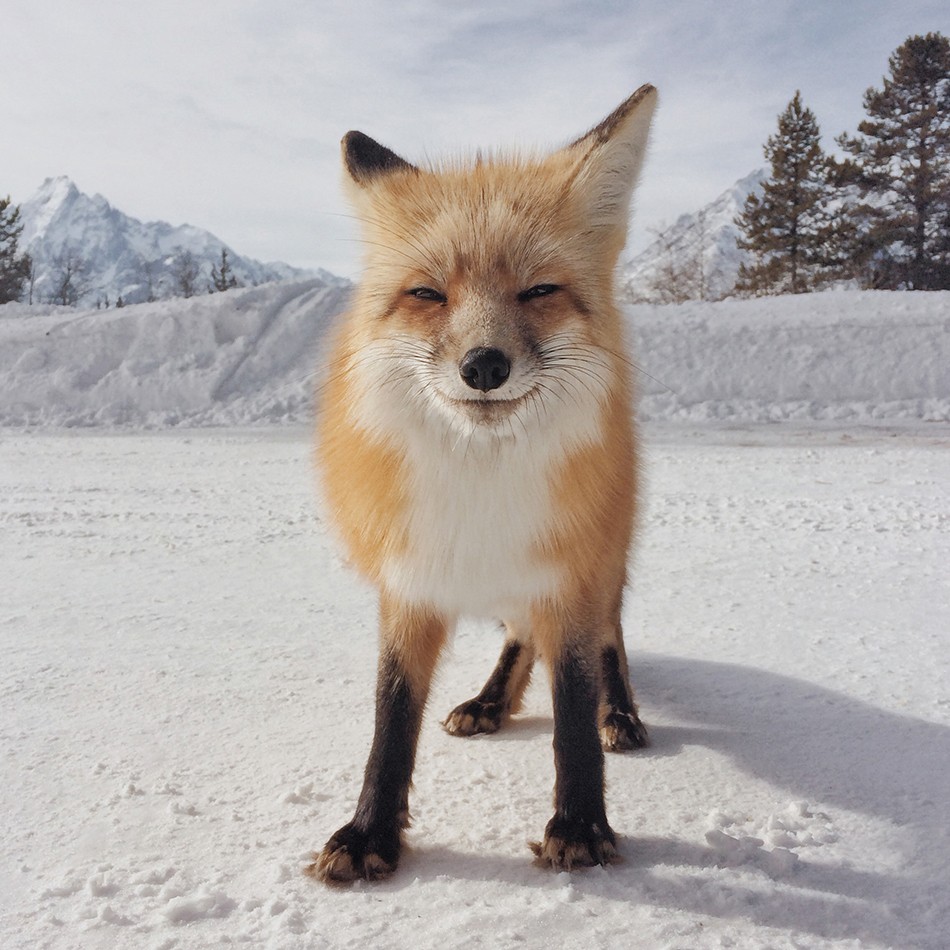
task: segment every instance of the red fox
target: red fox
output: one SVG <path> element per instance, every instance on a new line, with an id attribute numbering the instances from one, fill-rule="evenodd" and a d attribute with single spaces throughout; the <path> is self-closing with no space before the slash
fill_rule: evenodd
<path id="1" fill-rule="evenodd" d="M 553 690 L 555 767 L 554 814 L 534 850 L 537 863 L 559 870 L 608 863 L 617 853 L 605 810 L 603 750 L 628 750 L 648 743 L 629 683 L 620 618 L 636 496 L 636 454 L 629 364 L 613 286 L 615 265 L 626 238 L 631 195 L 642 164 L 657 94 L 645 84 L 590 132 L 548 157 L 498 156 L 432 168 L 416 167 L 362 133 L 350 131 L 341 143 L 350 192 L 365 233 L 363 281 L 333 343 L 318 428 L 317 457 L 328 506 L 353 564 L 379 591 L 380 638 L 375 733 L 354 818 L 332 836 L 307 872 L 328 883 L 385 877 L 397 868 L 421 717 L 440 650 L 459 616 L 500 619 L 507 633 L 501 657 L 480 694 L 451 711 L 443 727 L 457 737 L 494 732 L 519 708 L 536 656 L 548 666 Z"/>

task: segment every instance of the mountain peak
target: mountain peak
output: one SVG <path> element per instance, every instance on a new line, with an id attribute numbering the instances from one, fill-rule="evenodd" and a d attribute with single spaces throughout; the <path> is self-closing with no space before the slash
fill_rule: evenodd
<path id="1" fill-rule="evenodd" d="M 28 201 L 30 203 L 52 204 L 58 206 L 68 199 L 77 197 L 81 193 L 75 183 L 67 175 L 46 178 L 40 187 Z"/>
<path id="2" fill-rule="evenodd" d="M 47 230 L 54 219 L 64 206 L 74 203 L 81 193 L 73 181 L 67 176 L 47 177 L 40 188 L 20 206 L 24 229 L 21 239 L 22 246 L 27 247 Z"/>
<path id="3" fill-rule="evenodd" d="M 48 176 L 37 191 L 43 191 L 54 187 L 75 188 L 75 184 L 68 175 L 60 175 L 56 176 Z"/>
<path id="4" fill-rule="evenodd" d="M 625 264 L 621 272 L 621 283 L 629 300 L 668 303 L 699 297 L 716 300 L 729 295 L 734 288 L 740 265 L 746 254 L 737 247 L 738 228 L 734 220 L 741 210 L 749 194 L 760 191 L 763 183 L 768 177 L 767 169 L 756 169 L 738 180 L 703 208 L 694 213 L 681 215 L 674 224 L 657 233 L 656 239 L 643 251 Z"/>
<path id="5" fill-rule="evenodd" d="M 129 303 L 179 295 L 178 260 L 184 251 L 190 254 L 198 271 L 192 282 L 192 292 L 205 293 L 215 265 L 220 266 L 222 251 L 227 251 L 230 267 L 239 284 L 244 286 L 291 278 L 318 276 L 313 272 L 278 263 L 269 265 L 240 255 L 213 234 L 188 224 L 176 227 L 162 221 L 143 222 L 116 209 L 100 193 L 92 197 L 81 191 L 67 175 L 46 178 L 37 191 L 19 207 L 24 226 L 20 246 L 30 254 L 36 265 L 34 299 L 40 301 L 56 298 L 65 261 L 69 261 L 76 275 L 75 302 L 86 305 L 122 300 Z"/>

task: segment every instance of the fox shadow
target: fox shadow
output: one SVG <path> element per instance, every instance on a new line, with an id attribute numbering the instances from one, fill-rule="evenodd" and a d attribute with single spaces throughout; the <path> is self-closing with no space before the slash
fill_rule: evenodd
<path id="1" fill-rule="evenodd" d="M 697 743 L 729 757 L 741 771 L 780 789 L 790 798 L 816 802 L 829 811 L 835 807 L 886 821 L 900 838 L 902 868 L 892 872 L 867 872 L 844 866 L 806 864 L 788 880 L 800 891 L 749 907 L 748 913 L 763 924 L 812 931 L 827 938 L 858 937 L 906 946 L 928 945 L 935 933 L 950 931 L 950 904 L 941 893 L 946 877 L 946 857 L 933 842 L 946 839 L 950 818 L 950 728 L 883 709 L 807 681 L 746 666 L 653 654 L 640 654 L 633 676 L 646 717 L 651 710 L 681 724 L 653 730 L 655 744 L 679 747 Z M 636 839 L 632 844 L 632 864 L 639 871 L 653 863 L 692 864 L 697 857 L 709 864 L 709 851 L 680 842 Z M 697 890 L 686 881 L 665 891 L 665 899 L 699 913 L 710 913 L 706 900 L 697 900 Z M 931 920 L 915 944 L 913 932 L 923 920 Z M 841 897 L 861 902 L 849 909 Z M 711 810 L 723 803 L 710 801 Z"/>
<path id="2" fill-rule="evenodd" d="M 694 875 L 657 874 L 656 867 L 711 868 L 718 858 L 704 843 L 638 835 L 619 842 L 624 861 L 605 876 L 595 872 L 572 875 L 574 889 L 627 902 L 649 903 L 708 916 L 742 916 L 760 925 L 812 933 L 825 939 L 857 938 L 908 947 L 933 945 L 933 934 L 950 932 L 950 903 L 939 895 L 947 870 L 935 841 L 945 839 L 950 825 L 950 728 L 884 710 L 813 683 L 745 666 L 654 654 L 635 654 L 632 678 L 646 723 L 654 716 L 674 725 L 652 726 L 652 748 L 623 756 L 620 772 L 615 771 L 610 787 L 627 786 L 634 793 L 646 775 L 644 758 L 676 756 L 687 746 L 700 745 L 730 758 L 741 771 L 776 788 L 785 801 L 799 799 L 880 819 L 899 830 L 902 868 L 870 871 L 804 861 L 767 900 L 759 899 L 754 886 L 733 874 L 698 885 Z M 410 859 L 413 877 L 448 875 L 508 881 L 514 886 L 549 886 L 550 877 L 525 862 L 427 847 L 421 841 Z M 514 730 L 526 739 L 550 726 L 536 717 Z M 711 797 L 710 812 L 729 805 Z M 503 739 L 503 731 L 483 741 Z M 399 889 L 399 876 L 387 886 Z"/>
<path id="3" fill-rule="evenodd" d="M 684 724 L 652 730 L 657 745 L 670 741 L 678 746 L 696 742 L 727 755 L 745 772 L 786 790 L 794 797 L 815 800 L 904 824 L 925 813 L 950 819 L 950 728 L 891 712 L 809 682 L 751 667 L 653 654 L 641 654 L 633 678 L 646 719 L 653 710 Z"/>

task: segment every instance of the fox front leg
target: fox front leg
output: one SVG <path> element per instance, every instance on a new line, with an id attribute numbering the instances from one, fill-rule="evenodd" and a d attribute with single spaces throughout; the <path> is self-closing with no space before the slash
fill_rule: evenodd
<path id="1" fill-rule="evenodd" d="M 333 834 L 306 873 L 328 884 L 344 883 L 359 879 L 375 880 L 386 877 L 396 869 L 402 845 L 402 832 L 409 824 L 408 795 L 422 715 L 433 671 L 446 635 L 446 625 L 442 619 L 381 599 L 381 626 L 382 640 L 377 682 L 375 733 L 354 818 Z"/>
<path id="2" fill-rule="evenodd" d="M 598 733 L 598 709 L 600 697 L 600 678 L 594 657 L 576 648 L 567 648 L 552 663 L 554 719 L 555 787 L 555 813 L 546 827 L 543 841 L 531 845 L 539 864 L 560 871 L 578 867 L 608 864 L 616 855 L 615 836 L 607 821 L 604 797 L 604 757 Z"/>

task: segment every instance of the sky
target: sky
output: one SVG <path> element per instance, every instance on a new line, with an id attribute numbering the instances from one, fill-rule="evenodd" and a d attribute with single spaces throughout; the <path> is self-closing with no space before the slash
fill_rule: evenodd
<path id="1" fill-rule="evenodd" d="M 85 193 L 101 193 L 116 207 L 136 218 L 205 227 L 241 254 L 355 276 L 359 268 L 358 229 L 342 194 L 338 141 L 349 128 L 362 130 L 412 161 L 473 152 L 480 147 L 558 148 L 594 125 L 645 81 L 658 86 L 661 102 L 637 199 L 629 252 L 645 246 L 654 230 L 707 203 L 764 161 L 761 147 L 796 89 L 817 116 L 826 149 L 834 150 L 834 136 L 854 129 L 863 116 L 862 93 L 880 84 L 890 55 L 909 35 L 937 31 L 950 36 L 950 5 L 944 0 L 724 0 L 717 4 L 693 0 L 481 0 L 477 3 L 425 0 L 226 0 L 84 0 L 15 0 L 5 5 L 0 63 L 0 194 L 24 202 L 48 176 L 69 175 Z"/>

